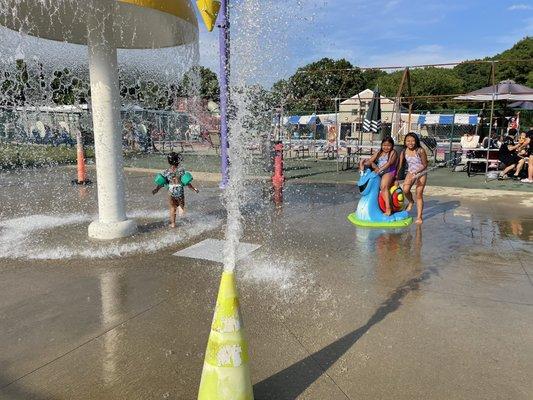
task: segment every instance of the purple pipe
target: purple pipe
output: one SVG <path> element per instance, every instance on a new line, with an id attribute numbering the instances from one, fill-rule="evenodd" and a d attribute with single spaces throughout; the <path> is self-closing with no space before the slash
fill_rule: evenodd
<path id="1" fill-rule="evenodd" d="M 230 67 L 230 33 L 229 10 L 228 6 L 229 0 L 221 0 L 221 4 L 219 16 L 219 42 L 220 64 L 220 104 L 221 120 L 220 125 L 221 133 L 221 167 L 222 179 L 220 185 L 223 189 L 227 186 L 228 180 L 228 169 L 229 165 L 228 154 L 228 113 L 229 91 Z"/>

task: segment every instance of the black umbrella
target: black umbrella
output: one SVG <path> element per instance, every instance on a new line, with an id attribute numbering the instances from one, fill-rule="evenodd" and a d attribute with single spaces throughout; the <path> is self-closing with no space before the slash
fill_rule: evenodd
<path id="1" fill-rule="evenodd" d="M 363 123 L 363 131 L 376 133 L 380 132 L 381 128 L 381 98 L 380 93 L 377 87 L 374 91 L 373 98 L 371 102 Z"/>

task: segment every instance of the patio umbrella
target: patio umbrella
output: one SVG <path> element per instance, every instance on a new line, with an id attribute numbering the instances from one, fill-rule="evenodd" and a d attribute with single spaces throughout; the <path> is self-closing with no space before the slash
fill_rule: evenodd
<path id="1" fill-rule="evenodd" d="M 523 110 L 533 110 L 533 102 L 529 101 L 518 101 L 508 105 L 509 108 Z"/>
<path id="2" fill-rule="evenodd" d="M 511 80 L 505 80 L 493 86 L 493 85 L 453 98 L 457 100 L 476 101 L 480 102 L 495 101 L 533 101 L 533 89 L 523 85 L 518 84 Z"/>
<path id="3" fill-rule="evenodd" d="M 533 89 L 523 85 L 518 84 L 511 80 L 504 80 L 497 84 L 486 87 L 454 98 L 453 99 L 480 102 L 486 102 L 491 101 L 491 112 L 489 121 L 492 124 L 494 113 L 494 103 L 497 101 L 521 101 L 525 102 L 529 101 L 533 101 Z M 487 175 L 489 163 L 489 151 L 487 151 L 486 169 L 485 178 L 487 182 Z"/>
<path id="4" fill-rule="evenodd" d="M 377 133 L 381 131 L 381 108 L 380 93 L 377 87 L 374 91 L 373 98 L 371 102 L 363 123 L 363 131 Z"/>

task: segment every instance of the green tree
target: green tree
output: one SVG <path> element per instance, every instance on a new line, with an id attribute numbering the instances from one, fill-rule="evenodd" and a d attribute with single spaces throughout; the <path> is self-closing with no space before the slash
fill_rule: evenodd
<path id="1" fill-rule="evenodd" d="M 533 70 L 533 37 L 527 37 L 516 43 L 512 48 L 511 48 L 494 57 L 494 59 L 501 61 L 497 65 L 496 70 L 496 74 L 498 81 L 510 79 L 520 84 L 528 84 L 529 75 Z M 530 60 L 526 61 L 506 62 L 506 60 Z"/>
<path id="2" fill-rule="evenodd" d="M 533 71 L 533 37 L 526 37 L 518 42 L 511 48 L 503 52 L 492 57 L 487 57 L 482 60 L 473 60 L 476 61 L 498 61 L 495 65 L 495 76 L 496 82 L 510 79 L 517 83 L 529 86 L 533 86 L 533 79 L 530 78 Z M 463 80 L 465 93 L 483 88 L 491 84 L 491 65 L 489 62 L 481 63 L 474 63 L 466 62 L 461 63 L 454 67 L 458 77 Z M 510 61 L 512 60 L 523 60 L 521 61 Z"/>
<path id="3" fill-rule="evenodd" d="M 411 80 L 411 94 L 414 96 L 431 96 L 459 94 L 463 92 L 463 82 L 456 74 L 454 70 L 444 68 L 426 67 L 428 68 L 414 69 L 410 70 Z M 384 96 L 391 97 L 395 97 L 400 86 L 403 71 L 396 71 L 396 72 L 383 76 L 378 79 L 378 84 Z M 451 108 L 457 103 L 453 99 L 445 97 L 437 99 L 433 98 L 424 98 L 422 97 L 414 100 L 414 109 Z M 401 95 L 405 96 L 408 94 L 404 91 Z"/>
<path id="4" fill-rule="evenodd" d="M 201 66 L 194 66 L 185 74 L 178 88 L 178 94 L 182 97 L 186 97 L 193 96 L 198 94 L 202 99 L 209 99 L 218 102 L 220 99 L 220 92 L 218 78 L 216 74 L 208 68 Z"/>
<path id="5" fill-rule="evenodd" d="M 218 78 L 214 72 L 207 68 L 202 66 L 198 66 L 200 78 L 200 94 L 203 99 L 209 99 L 219 103 L 220 100 L 220 90 Z"/>
<path id="6" fill-rule="evenodd" d="M 71 105 L 79 103 L 86 103 L 90 91 L 89 86 L 88 77 L 83 75 L 74 74 L 67 67 L 62 70 L 57 70 L 53 72 L 51 81 L 49 86 L 52 91 L 52 95 L 51 97 L 53 102 L 58 105 Z"/>
<path id="7" fill-rule="evenodd" d="M 373 79 L 371 74 L 365 76 L 359 68 L 355 68 L 351 63 L 344 59 L 338 60 L 325 58 L 300 68 L 286 81 L 276 82 L 273 87 L 274 98 L 285 104 L 288 110 L 295 112 L 306 113 L 330 111 L 334 108 L 334 97 L 347 97 L 364 89 L 366 84 L 366 80 Z"/>
<path id="8" fill-rule="evenodd" d="M 491 67 L 489 63 L 462 63 L 455 66 L 453 70 L 454 70 L 458 78 L 463 81 L 463 87 L 465 92 L 469 92 L 480 89 L 487 86 L 491 83 L 490 80 L 490 75 Z"/>

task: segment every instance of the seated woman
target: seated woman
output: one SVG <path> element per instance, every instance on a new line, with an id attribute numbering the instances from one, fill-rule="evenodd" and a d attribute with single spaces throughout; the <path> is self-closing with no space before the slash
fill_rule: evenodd
<path id="1" fill-rule="evenodd" d="M 504 170 L 500 172 L 498 179 L 506 179 L 508 178 L 507 174 L 514 169 L 515 171 L 513 178 L 518 179 L 520 173 L 525 163 L 525 159 L 518 156 L 517 151 L 521 146 L 520 144 L 515 144 L 512 136 L 506 136 L 500 148 L 499 155 L 499 159 L 505 166 Z"/>
<path id="2" fill-rule="evenodd" d="M 528 164 L 528 174 L 527 178 L 521 180 L 521 182 L 526 183 L 533 183 L 533 129 L 530 129 L 526 134 L 526 140 L 522 143 L 521 148 L 527 151 L 525 160 L 527 160 Z"/>
<path id="3" fill-rule="evenodd" d="M 491 135 L 484 138 L 482 143 L 482 147 L 486 149 L 488 148 L 493 149 L 498 149 L 500 145 L 502 144 L 498 143 L 498 135 L 494 131 Z"/>

